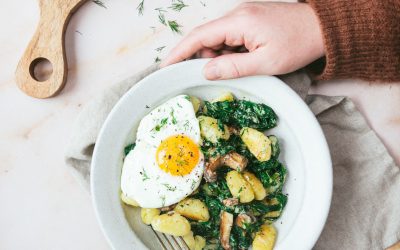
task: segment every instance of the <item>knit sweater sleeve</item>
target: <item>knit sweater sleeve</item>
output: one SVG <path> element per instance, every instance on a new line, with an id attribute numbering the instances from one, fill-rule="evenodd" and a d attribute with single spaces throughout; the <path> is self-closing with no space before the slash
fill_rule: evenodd
<path id="1" fill-rule="evenodd" d="M 358 78 L 371 81 L 400 81 L 400 0 L 308 0 L 307 2 L 311 5 L 319 19 L 324 41 L 325 50 L 326 56 L 318 60 L 307 67 L 315 74 L 317 79 L 326 80 L 336 78 Z"/>

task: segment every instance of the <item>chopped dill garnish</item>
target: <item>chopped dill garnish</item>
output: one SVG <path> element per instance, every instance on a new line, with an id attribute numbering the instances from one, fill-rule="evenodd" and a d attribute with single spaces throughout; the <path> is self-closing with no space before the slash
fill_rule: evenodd
<path id="1" fill-rule="evenodd" d="M 168 118 L 163 118 L 160 122 L 160 124 L 156 125 L 157 126 L 153 129 L 156 131 L 160 131 L 160 129 L 166 125 L 168 121 Z"/>
<path id="2" fill-rule="evenodd" d="M 177 124 L 177 121 L 174 115 L 174 109 L 172 109 L 170 113 L 170 114 L 172 118 L 172 122 L 174 125 Z"/>
<path id="3" fill-rule="evenodd" d="M 107 10 L 107 8 L 104 3 L 100 0 L 92 0 L 92 2 L 100 6 L 101 7 L 106 8 Z"/>
<path id="4" fill-rule="evenodd" d="M 150 176 L 149 178 L 144 168 L 142 168 L 143 172 L 142 171 L 143 175 L 142 173 L 143 176 L 142 181 L 145 181 L 150 179 Z"/>
<path id="5" fill-rule="evenodd" d="M 186 120 L 184 124 L 183 125 L 183 126 L 186 132 L 189 128 L 189 124 L 190 126 L 189 121 L 190 120 Z"/>
<path id="6" fill-rule="evenodd" d="M 166 46 L 163 46 L 159 47 L 155 49 L 157 52 L 161 52 Z"/>
<path id="7" fill-rule="evenodd" d="M 194 190 L 196 183 L 196 181 L 194 180 L 192 180 L 191 187 L 192 190 Z"/>
<path id="8" fill-rule="evenodd" d="M 177 187 L 174 187 L 166 183 L 161 184 L 166 187 L 168 191 L 176 191 Z"/>
<path id="9" fill-rule="evenodd" d="M 182 26 L 179 24 L 174 20 L 172 21 L 168 21 L 168 25 L 173 32 L 176 33 L 180 34 L 182 33 L 180 29 Z"/>
<path id="10" fill-rule="evenodd" d="M 171 3 L 173 4 L 169 7 L 168 8 L 178 12 L 182 10 L 184 8 L 189 6 L 187 5 L 181 0 L 177 0 L 177 2 L 173 3 Z"/>
<path id="11" fill-rule="evenodd" d="M 144 0 L 141 0 L 141 1 L 138 5 L 136 9 L 137 9 L 139 15 L 143 15 L 144 7 Z"/>
<path id="12" fill-rule="evenodd" d="M 166 199 L 165 195 L 159 197 L 162 199 L 162 206 L 165 206 L 165 204 Z"/>
<path id="13" fill-rule="evenodd" d="M 161 59 L 157 56 L 154 60 L 155 63 L 157 63 L 161 61 Z"/>

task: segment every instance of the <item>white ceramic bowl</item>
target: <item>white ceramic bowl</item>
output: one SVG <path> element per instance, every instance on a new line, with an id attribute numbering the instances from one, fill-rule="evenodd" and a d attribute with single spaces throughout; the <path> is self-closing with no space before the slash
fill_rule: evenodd
<path id="1" fill-rule="evenodd" d="M 289 197 L 287 205 L 282 216 L 275 224 L 278 231 L 278 238 L 275 246 L 275 250 L 311 249 L 320 235 L 326 220 L 330 205 L 332 189 L 332 171 L 329 150 L 323 133 L 313 114 L 297 94 L 276 77 L 268 76 L 258 76 L 222 81 L 207 81 L 202 74 L 202 69 L 207 60 L 202 59 L 189 61 L 170 66 L 154 73 L 145 78 L 128 91 L 115 106 L 104 123 L 95 146 L 91 170 L 91 190 L 97 218 L 104 233 L 113 249 L 161 249 L 155 237 L 148 226 L 143 225 L 140 220 L 140 209 L 128 207 L 121 203 L 119 196 L 120 190 L 120 178 L 124 146 L 133 141 L 138 124 L 142 117 L 150 111 L 146 106 L 154 107 L 179 94 L 189 94 L 208 100 L 219 95 L 223 92 L 230 91 L 237 97 L 264 103 L 271 106 L 276 112 L 279 117 L 279 123 L 277 127 L 268 132 L 274 134 L 280 139 L 282 151 L 280 159 L 288 168 L 288 176 L 284 191 Z"/>

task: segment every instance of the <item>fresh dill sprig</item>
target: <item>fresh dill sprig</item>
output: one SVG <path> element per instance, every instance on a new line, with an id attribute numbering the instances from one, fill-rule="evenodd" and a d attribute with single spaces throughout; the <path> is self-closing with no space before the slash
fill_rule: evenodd
<path id="1" fill-rule="evenodd" d="M 137 9 L 139 15 L 143 15 L 144 5 L 144 0 L 141 0 L 141 1 L 138 5 L 136 9 Z"/>
<path id="2" fill-rule="evenodd" d="M 157 63 L 161 61 L 161 59 L 157 56 L 154 60 L 155 63 Z"/>
<path id="3" fill-rule="evenodd" d="M 106 8 L 107 10 L 107 8 L 104 3 L 100 0 L 92 0 L 92 2 L 100 6 L 101 7 Z"/>
<path id="4" fill-rule="evenodd" d="M 181 0 L 177 0 L 177 2 L 173 3 L 172 3 L 170 7 L 167 7 L 173 10 L 178 12 L 182 10 L 184 8 L 189 6 L 187 5 Z"/>
<path id="5" fill-rule="evenodd" d="M 164 9 L 160 8 L 158 8 L 154 9 L 158 11 L 158 14 L 159 22 L 164 25 L 168 25 L 167 24 L 165 17 L 164 12 L 167 12 Z"/>
<path id="6" fill-rule="evenodd" d="M 180 34 L 182 33 L 180 29 L 182 26 L 179 24 L 174 20 L 172 21 L 168 21 L 168 25 L 173 32 L 176 33 Z"/>
<path id="7" fill-rule="evenodd" d="M 157 52 L 161 52 L 166 46 L 163 46 L 159 47 L 155 49 Z"/>

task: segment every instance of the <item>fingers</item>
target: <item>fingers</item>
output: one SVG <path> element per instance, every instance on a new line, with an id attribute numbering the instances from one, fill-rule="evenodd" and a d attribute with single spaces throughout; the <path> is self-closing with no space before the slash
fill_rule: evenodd
<path id="1" fill-rule="evenodd" d="M 230 17 L 223 17 L 203 25 L 196 28 L 179 43 L 170 53 L 163 61 L 160 66 L 162 67 L 182 61 L 192 56 L 197 52 L 202 49 L 207 48 L 217 49 L 221 47 L 225 44 L 232 46 L 238 46 L 243 44 L 243 40 L 242 35 L 237 32 L 237 30 Z"/>
<path id="2" fill-rule="evenodd" d="M 230 79 L 247 76 L 261 74 L 269 74 L 268 69 L 263 62 L 263 60 L 265 64 L 265 59 L 263 55 L 262 50 L 256 50 L 249 53 L 238 53 L 228 54 L 222 55 L 213 59 L 204 67 L 203 72 L 205 77 L 210 80 L 226 79 Z"/>
<path id="3" fill-rule="evenodd" d="M 218 52 L 212 49 L 206 48 L 200 50 L 196 53 L 196 57 L 199 58 L 213 58 L 218 56 L 219 54 Z"/>

